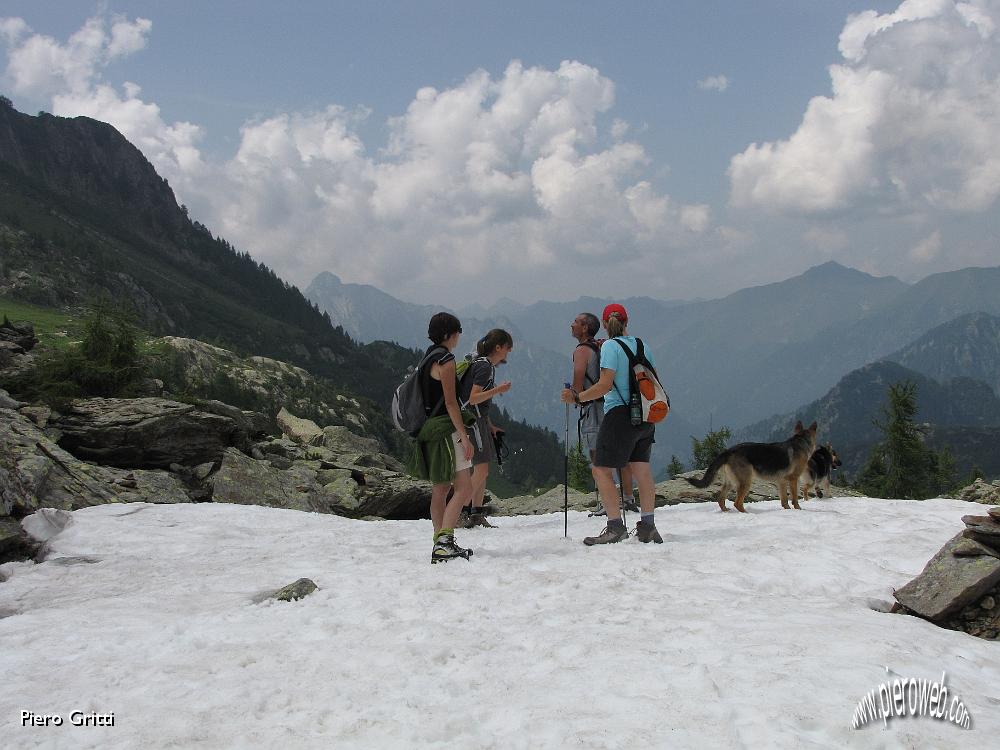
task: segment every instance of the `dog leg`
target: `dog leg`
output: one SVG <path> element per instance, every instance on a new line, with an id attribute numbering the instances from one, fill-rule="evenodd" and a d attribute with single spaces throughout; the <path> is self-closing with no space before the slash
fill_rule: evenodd
<path id="1" fill-rule="evenodd" d="M 717 501 L 722 512 L 726 512 L 729 510 L 726 506 L 726 500 L 728 493 L 728 486 L 724 481 L 718 493 Z"/>
<path id="2" fill-rule="evenodd" d="M 779 480 L 776 484 L 777 486 L 780 502 L 783 509 L 789 509 L 789 507 L 786 495 L 787 491 L 787 488 L 783 480 Z"/>
<path id="3" fill-rule="evenodd" d="M 736 509 L 741 513 L 745 513 L 747 512 L 744 506 L 744 501 L 749 491 L 750 487 L 750 483 L 742 483 L 738 486 L 735 504 Z"/>
<path id="4" fill-rule="evenodd" d="M 801 509 L 798 499 L 798 484 L 797 477 L 793 477 L 789 482 L 790 486 L 790 492 L 792 500 L 792 504 L 795 509 Z"/>

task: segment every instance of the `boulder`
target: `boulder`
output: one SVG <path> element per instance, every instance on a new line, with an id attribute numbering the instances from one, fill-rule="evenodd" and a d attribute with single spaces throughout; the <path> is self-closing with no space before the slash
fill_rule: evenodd
<path id="1" fill-rule="evenodd" d="M 309 595 L 318 589 L 317 585 L 310 579 L 306 578 L 301 578 L 296 581 L 281 588 L 271 594 L 268 598 L 278 601 L 283 601 L 287 602 L 297 600 Z"/>
<path id="2" fill-rule="evenodd" d="M 981 504 L 994 505 L 1000 504 L 1000 480 L 994 480 L 993 484 L 981 479 L 977 479 L 972 484 L 965 487 L 957 493 L 956 498 L 962 500 Z"/>
<path id="3" fill-rule="evenodd" d="M 16 353 L 24 353 L 30 351 L 39 342 L 34 333 L 34 328 L 32 323 L 24 321 L 12 322 L 5 320 L 0 323 L 0 342 L 13 345 L 16 349 Z"/>
<path id="4" fill-rule="evenodd" d="M 896 600 L 908 610 L 931 621 L 939 621 L 982 597 L 1000 582 L 1000 559 L 989 555 L 971 556 L 956 556 L 954 552 L 964 539 L 963 534 L 959 533 L 946 543 L 930 561 L 918 576 L 894 593 Z"/>
<path id="5" fill-rule="evenodd" d="M 164 472 L 138 470 L 126 471 L 82 461 L 61 448 L 44 432 L 22 414 L 0 409 L 0 514 L 22 518 L 44 507 L 71 510 L 109 502 L 189 502 L 184 483 L 175 476 Z"/>
<path id="6" fill-rule="evenodd" d="M 303 445 L 321 445 L 323 437 L 323 431 L 313 421 L 296 417 L 283 407 L 276 416 L 276 420 L 283 433 L 296 443 Z"/>
<path id="7" fill-rule="evenodd" d="M 194 405 L 158 398 L 121 399 L 113 398 L 95 398 L 74 401 L 66 413 L 50 421 L 62 434 L 59 445 L 78 457 L 106 465 L 127 468 L 167 468 L 172 463 L 194 465 L 221 460 L 222 451 L 237 439 L 238 427 L 232 418 L 199 410 Z"/>
<path id="8" fill-rule="evenodd" d="M 506 498 L 498 502 L 496 515 L 531 515 L 551 513 L 563 510 L 565 489 L 563 485 L 559 485 L 547 492 L 536 496 L 531 495 Z M 570 510 L 581 511 L 593 511 L 597 508 L 596 493 L 583 493 L 569 487 L 568 494 L 568 506 Z"/>
<path id="9" fill-rule="evenodd" d="M 372 438 L 358 436 L 344 426 L 328 426 L 322 429 L 321 445 L 337 453 L 350 454 L 381 454 L 382 448 L 378 441 Z"/>
<path id="10" fill-rule="evenodd" d="M 6 390 L 0 389 L 0 409 L 17 410 L 26 405 L 25 403 L 12 398 Z"/>

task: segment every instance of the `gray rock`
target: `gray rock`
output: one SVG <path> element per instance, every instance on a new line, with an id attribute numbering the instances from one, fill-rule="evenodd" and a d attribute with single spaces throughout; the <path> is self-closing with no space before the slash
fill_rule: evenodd
<path id="1" fill-rule="evenodd" d="M 340 507 L 337 498 L 316 484 L 316 473 L 294 466 L 286 470 L 275 469 L 269 463 L 257 461 L 234 449 L 226 449 L 220 468 L 205 482 L 212 487 L 213 501 L 218 502 L 323 512 L 335 512 Z"/>
<path id="2" fill-rule="evenodd" d="M 297 417 L 282 407 L 276 417 L 277 424 L 285 435 L 295 442 L 301 445 L 321 445 L 323 438 L 323 432 L 313 421 Z"/>
<path id="3" fill-rule="evenodd" d="M 988 511 L 988 515 L 995 520 L 1000 521 L 1000 507 L 991 507 Z"/>
<path id="4" fill-rule="evenodd" d="M 189 502 L 183 482 L 176 476 L 164 472 L 139 470 L 125 471 L 81 461 L 57 445 L 31 421 L 17 412 L 0 410 L 0 513 L 7 515 L 27 516 L 44 507 L 71 510 L 109 502 Z"/>
<path id="5" fill-rule="evenodd" d="M 994 505 L 1000 504 L 1000 486 L 989 483 L 982 479 L 977 479 L 975 482 L 959 491 L 956 495 L 957 499 L 981 504 Z"/>
<path id="6" fill-rule="evenodd" d="M 192 470 L 192 474 L 197 480 L 202 481 L 208 477 L 215 468 L 215 464 L 211 462 L 207 462 L 196 466 Z"/>
<path id="7" fill-rule="evenodd" d="M 346 454 L 378 454 L 382 452 L 382 448 L 378 441 L 372 438 L 358 436 L 344 426 L 328 426 L 322 429 L 321 445 L 337 453 Z"/>
<path id="8" fill-rule="evenodd" d="M 991 556 L 957 557 L 952 553 L 964 537 L 960 532 L 945 544 L 916 578 L 894 593 L 896 600 L 910 611 L 930 620 L 940 620 L 977 600 L 1000 582 L 1000 559 Z"/>
<path id="9" fill-rule="evenodd" d="M 497 515 L 509 516 L 514 515 L 531 515 L 551 513 L 563 510 L 564 500 L 564 485 L 559 485 L 543 494 L 535 496 L 530 495 L 504 499 L 497 503 Z M 596 493 L 585 494 L 569 487 L 568 493 L 569 509 L 577 511 L 593 511 L 596 507 Z"/>
<path id="10" fill-rule="evenodd" d="M 18 560 L 24 560 L 32 558 L 37 552 L 38 544 L 28 535 L 17 521 L 8 517 L 0 517 L 0 563 Z"/>
<path id="11" fill-rule="evenodd" d="M 312 580 L 307 578 L 301 578 L 296 581 L 281 588 L 270 594 L 268 598 L 278 601 L 294 601 L 305 597 L 317 590 L 318 588 Z"/>
<path id="12" fill-rule="evenodd" d="M 12 398 L 6 390 L 0 389 L 0 409 L 4 409 L 17 410 L 27 404 L 24 403 Z"/>
<path id="13" fill-rule="evenodd" d="M 20 413 L 27 417 L 39 427 L 45 430 L 52 412 L 50 408 L 43 406 L 24 406 L 19 409 Z"/>
<path id="14" fill-rule="evenodd" d="M 269 459 L 270 466 L 280 470 L 286 470 L 292 467 L 293 461 L 290 459 L 283 456 L 273 455 Z"/>
<path id="15" fill-rule="evenodd" d="M 123 399 L 99 399 L 75 400 L 68 412 L 53 420 L 53 424 L 64 433 L 59 444 L 75 456 L 98 463 L 125 468 L 166 468 L 172 463 L 195 465 L 219 460 L 224 449 L 233 444 L 238 427 L 231 418 L 197 410 L 193 405 L 157 398 Z"/>
<path id="16" fill-rule="evenodd" d="M 957 557 L 973 557 L 985 555 L 1000 558 L 1000 552 L 967 537 L 963 533 L 963 537 L 951 552 Z"/>

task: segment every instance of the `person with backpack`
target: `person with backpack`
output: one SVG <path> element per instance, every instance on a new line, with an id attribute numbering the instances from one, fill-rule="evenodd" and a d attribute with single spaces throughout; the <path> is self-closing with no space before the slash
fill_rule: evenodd
<path id="1" fill-rule="evenodd" d="M 608 520 L 605 528 L 601 534 L 583 539 L 585 545 L 616 543 L 626 539 L 628 535 L 621 517 L 618 495 L 615 491 L 613 471 L 628 466 L 639 487 L 641 518 L 635 529 L 636 536 L 644 543 L 662 543 L 662 538 L 654 524 L 655 488 L 650 463 L 651 449 L 655 439 L 655 422 L 663 418 L 669 407 L 658 381 L 654 365 L 641 340 L 627 334 L 628 315 L 621 304 L 608 304 L 601 317 L 610 338 L 601 346 L 600 375 L 597 383 L 580 391 L 570 388 L 562 390 L 561 399 L 564 403 L 585 404 L 604 396 L 604 418 L 599 427 L 594 459 L 594 474 Z M 646 404 L 647 393 L 653 390 L 657 403 Z M 656 380 L 654 389 L 646 382 L 650 374 Z"/>
<path id="2" fill-rule="evenodd" d="M 579 314 L 571 324 L 571 334 L 578 342 L 573 353 L 573 370 L 572 389 L 578 393 L 596 384 L 600 377 L 600 355 L 602 342 L 595 338 L 600 328 L 600 322 L 594 313 L 585 312 Z M 578 442 L 589 459 L 596 486 L 597 477 L 594 471 L 594 462 L 598 431 L 604 416 L 604 397 L 578 405 Z M 626 467 L 619 471 L 619 478 L 622 501 L 628 494 L 628 500 L 632 502 L 632 488 L 633 484 L 631 471 Z M 599 499 L 599 507 L 593 515 L 604 515 L 603 506 Z"/>
<path id="3" fill-rule="evenodd" d="M 416 435 L 416 441 L 407 466 L 408 473 L 433 483 L 430 509 L 434 534 L 431 562 L 435 564 L 459 557 L 470 558 L 472 550 L 458 546 L 453 535 L 462 508 L 472 496 L 470 471 L 474 451 L 467 427 L 474 423 L 474 416 L 461 408 L 454 350 L 458 346 L 462 330 L 460 320 L 450 313 L 440 312 L 431 317 L 428 327 L 428 338 L 432 341 L 415 374 L 420 390 L 426 418 Z M 394 404 L 394 412 L 405 411 Z M 447 495 L 453 490 L 450 501 Z"/>
<path id="4" fill-rule="evenodd" d="M 511 382 L 507 380 L 495 386 L 496 366 L 507 363 L 507 358 L 513 347 L 512 337 L 505 329 L 493 329 L 477 342 L 477 356 L 466 364 L 467 371 L 459 373 L 461 385 L 461 399 L 477 417 L 470 430 L 474 448 L 472 482 L 473 491 L 471 505 L 467 507 L 467 528 L 478 526 L 492 527 L 485 517 L 483 507 L 490 462 L 495 458 L 494 439 L 497 433 L 504 432 L 492 424 L 490 415 L 491 399 L 510 390 Z M 459 363 L 460 371 L 464 363 Z"/>

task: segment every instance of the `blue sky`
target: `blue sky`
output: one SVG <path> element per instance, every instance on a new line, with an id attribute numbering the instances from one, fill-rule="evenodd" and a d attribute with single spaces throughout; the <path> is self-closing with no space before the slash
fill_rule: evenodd
<path id="1" fill-rule="evenodd" d="M 505 295 L 523 301 L 637 293 L 666 298 L 717 295 L 748 285 L 781 279 L 829 259 L 911 280 L 942 269 L 1000 263 L 994 240 L 1000 154 L 984 135 L 997 127 L 998 12 L 995 0 L 878 2 L 799 1 L 619 3 L 411 3 L 119 2 L 97 4 L 6 1 L 1 11 L 2 89 L 22 111 L 91 116 L 111 122 L 143 150 L 196 218 L 302 286 L 323 269 L 415 301 L 486 302 Z"/>

